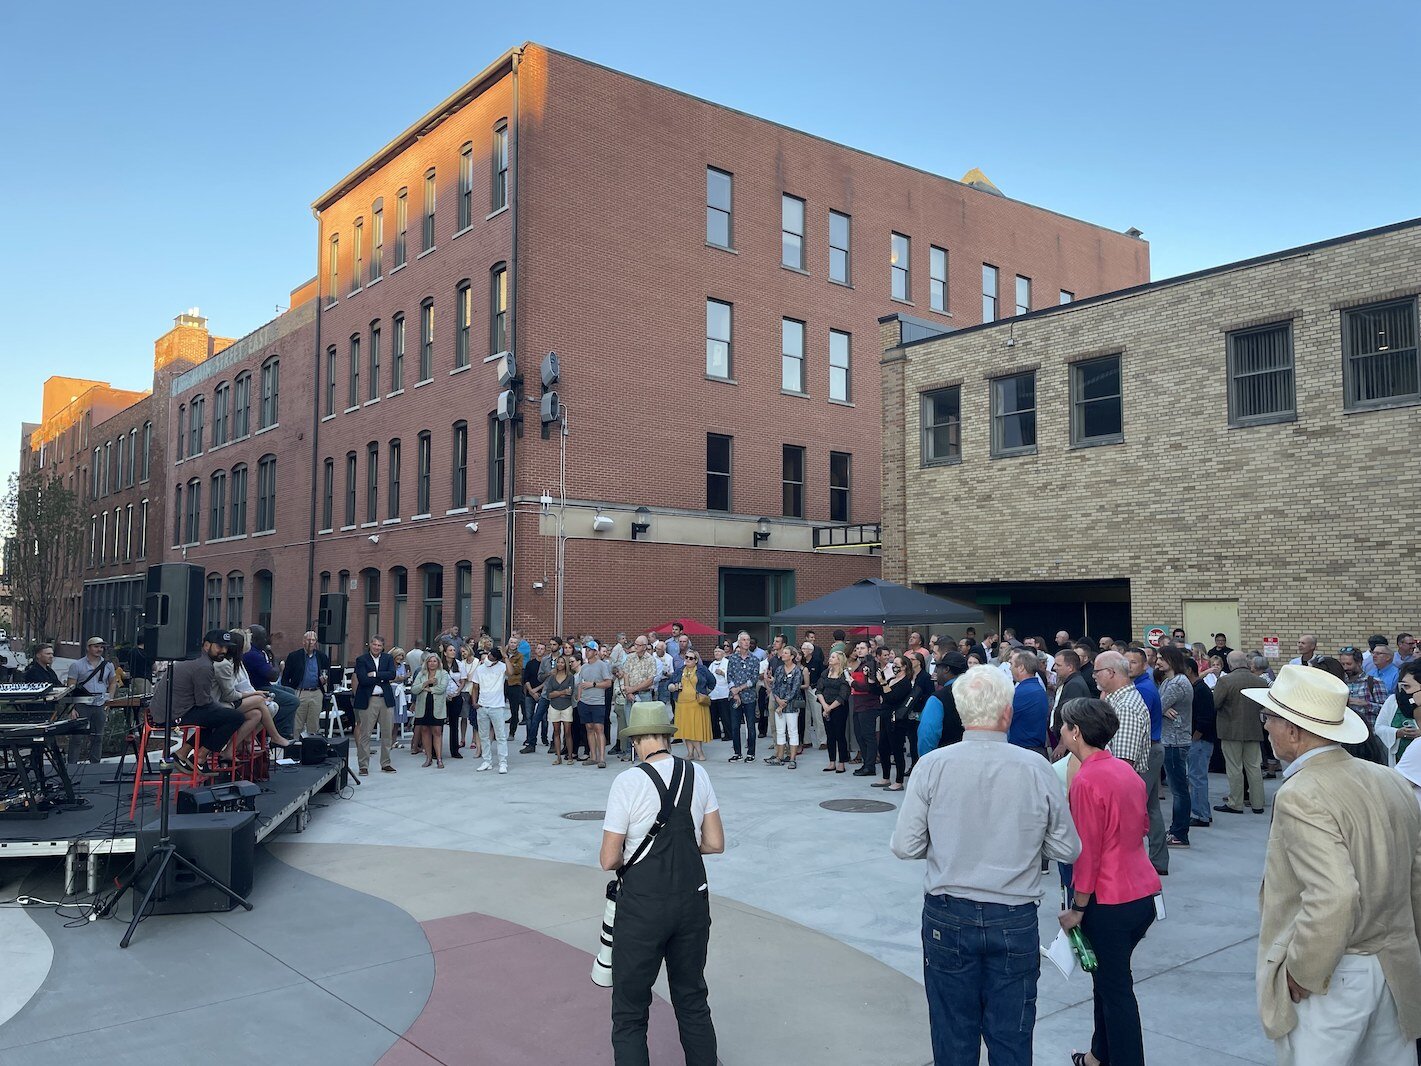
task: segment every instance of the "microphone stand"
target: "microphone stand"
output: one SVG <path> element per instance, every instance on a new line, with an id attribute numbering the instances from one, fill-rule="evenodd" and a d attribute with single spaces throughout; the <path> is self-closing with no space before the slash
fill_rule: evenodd
<path id="1" fill-rule="evenodd" d="M 170 863 L 176 863 L 198 878 L 225 894 L 234 902 L 248 911 L 253 910 L 253 904 L 225 884 L 181 854 L 170 836 L 169 813 L 171 793 L 172 757 L 172 705 L 174 661 L 169 661 L 167 682 L 164 751 L 158 767 L 160 778 L 160 834 L 158 842 L 141 863 L 136 865 L 132 873 L 120 881 L 117 891 L 97 912 L 98 917 L 106 917 L 111 914 L 124 894 L 134 888 L 152 866 L 152 876 L 140 902 L 135 906 L 133 916 L 119 944 L 120 948 L 127 948 L 134 933 L 155 898 L 165 898 L 160 888 L 164 883 Z"/>

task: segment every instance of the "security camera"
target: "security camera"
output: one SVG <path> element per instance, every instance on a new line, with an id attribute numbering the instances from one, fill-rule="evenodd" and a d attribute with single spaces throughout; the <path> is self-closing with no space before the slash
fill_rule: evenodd
<path id="1" fill-rule="evenodd" d="M 477 522 L 470 522 L 465 525 L 466 530 L 471 533 L 477 533 L 479 527 Z"/>
<path id="2" fill-rule="evenodd" d="M 592 525 L 595 532 L 604 532 L 613 528 L 614 524 L 614 520 L 609 516 L 599 514 L 594 517 Z"/>
<path id="3" fill-rule="evenodd" d="M 377 534 L 372 534 L 367 538 L 370 543 L 374 544 L 378 544 L 380 540 L 380 536 Z"/>

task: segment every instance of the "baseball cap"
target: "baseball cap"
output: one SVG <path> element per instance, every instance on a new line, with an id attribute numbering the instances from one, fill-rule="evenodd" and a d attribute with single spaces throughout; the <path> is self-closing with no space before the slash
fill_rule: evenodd
<path id="1" fill-rule="evenodd" d="M 583 647 L 595 650 L 600 650 L 600 647 L 597 641 L 593 640 L 588 640 Z"/>
<path id="2" fill-rule="evenodd" d="M 207 632 L 203 639 L 204 643 L 210 643 L 224 645 L 230 644 L 233 640 L 232 632 L 219 629 L 214 629 Z"/>
<path id="3" fill-rule="evenodd" d="M 107 643 L 105 639 L 101 637 L 95 636 L 88 639 L 85 646 L 104 645 Z"/>
<path id="4" fill-rule="evenodd" d="M 967 658 L 961 652 L 949 652 L 940 657 L 938 664 L 941 666 L 945 665 L 958 674 L 964 673 L 968 668 Z"/>

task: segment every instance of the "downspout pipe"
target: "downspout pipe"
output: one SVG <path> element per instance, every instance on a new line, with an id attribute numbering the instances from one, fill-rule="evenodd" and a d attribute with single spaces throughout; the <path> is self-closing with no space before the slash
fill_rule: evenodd
<path id="1" fill-rule="evenodd" d="M 519 159 L 520 142 L 519 71 L 524 49 L 514 49 L 511 58 L 512 100 L 511 136 L 512 178 L 510 193 L 511 236 L 508 349 L 521 373 L 522 362 L 518 355 L 518 258 L 519 189 L 521 174 Z M 503 590 L 503 634 L 505 641 L 513 628 L 515 593 L 516 542 L 515 505 L 517 498 L 517 442 L 521 434 L 521 414 L 510 422 L 505 444 L 507 469 Z M 521 388 L 517 396 L 521 404 Z"/>

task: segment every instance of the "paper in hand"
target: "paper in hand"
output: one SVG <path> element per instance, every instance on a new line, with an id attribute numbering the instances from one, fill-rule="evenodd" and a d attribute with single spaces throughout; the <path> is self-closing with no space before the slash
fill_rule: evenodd
<path id="1" fill-rule="evenodd" d="M 1080 968 L 1077 959 L 1065 930 L 1060 930 L 1050 945 L 1040 949 L 1042 955 L 1056 966 L 1064 978 L 1068 980 Z"/>

